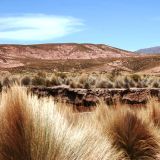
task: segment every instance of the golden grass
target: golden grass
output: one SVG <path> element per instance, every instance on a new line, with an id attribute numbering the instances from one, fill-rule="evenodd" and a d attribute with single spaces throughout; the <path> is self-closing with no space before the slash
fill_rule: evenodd
<path id="1" fill-rule="evenodd" d="M 7 160 L 44 160 L 55 159 L 59 160 L 86 159 L 110 159 L 110 157 L 114 155 L 115 159 L 119 159 L 120 153 L 114 149 L 106 138 L 100 136 L 96 128 L 92 128 L 92 122 L 85 122 L 82 117 L 73 116 L 73 113 L 64 106 L 55 105 L 52 99 L 49 98 L 39 99 L 35 96 L 28 94 L 26 94 L 26 90 L 19 87 L 13 87 L 7 91 L 2 93 L 2 97 L 0 111 L 0 159 Z"/>
<path id="2" fill-rule="evenodd" d="M 93 112 L 83 113 L 74 112 L 72 107 L 64 104 L 55 104 L 52 98 L 42 98 L 38 99 L 37 96 L 28 93 L 25 87 L 14 86 L 2 93 L 0 108 L 0 160 L 77 160 L 124 160 L 159 160 L 160 156 L 160 111 L 159 104 L 152 99 L 146 108 L 133 109 L 126 106 L 120 105 L 120 104 L 114 107 L 107 106 L 101 102 Z"/>

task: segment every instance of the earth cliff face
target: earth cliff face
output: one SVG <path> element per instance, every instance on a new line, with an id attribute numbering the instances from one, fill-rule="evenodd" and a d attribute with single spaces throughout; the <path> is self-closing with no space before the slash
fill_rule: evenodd
<path id="1" fill-rule="evenodd" d="M 61 100 L 70 104 L 73 104 L 79 110 L 86 111 L 92 109 L 91 107 L 94 107 L 99 101 L 103 100 L 106 104 L 110 105 L 114 104 L 119 103 L 127 104 L 133 106 L 140 105 L 144 106 L 148 101 L 150 96 L 151 97 L 155 97 L 159 102 L 160 98 L 160 89 L 153 88 L 149 89 L 147 88 L 143 88 L 137 89 L 139 88 L 125 89 L 116 89 L 118 88 L 112 89 L 79 89 L 81 88 L 74 89 L 70 88 L 67 86 L 59 86 L 55 87 L 31 87 L 29 90 L 36 94 L 40 97 L 50 96 L 54 97 L 55 100 L 60 98 Z"/>

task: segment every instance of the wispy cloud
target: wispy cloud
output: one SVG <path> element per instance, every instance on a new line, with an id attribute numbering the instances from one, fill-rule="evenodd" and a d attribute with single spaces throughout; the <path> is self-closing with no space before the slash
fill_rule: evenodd
<path id="1" fill-rule="evenodd" d="M 71 34 L 82 30 L 83 23 L 81 20 L 71 17 L 49 15 L 39 14 L 26 14 L 28 15 L 14 16 L 10 16 L 0 17 L 0 40 L 5 41 L 27 42 L 37 42 L 51 40 Z"/>

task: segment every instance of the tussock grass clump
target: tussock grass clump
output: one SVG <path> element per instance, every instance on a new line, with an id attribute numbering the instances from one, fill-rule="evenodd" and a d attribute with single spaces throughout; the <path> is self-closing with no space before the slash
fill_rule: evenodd
<path id="1" fill-rule="evenodd" d="M 3 86 L 1 80 L 0 83 L 0 93 L 2 90 Z"/>
<path id="2" fill-rule="evenodd" d="M 75 115 L 70 109 L 65 106 L 59 105 L 54 104 L 53 100 L 49 98 L 38 99 L 36 96 L 27 95 L 26 90 L 18 87 L 14 87 L 2 93 L 2 99 L 0 107 L 1 108 L 0 113 L 0 159 L 11 160 L 23 160 L 27 159 L 32 160 L 45 160 L 52 159 L 71 160 L 76 159 L 89 160 L 94 158 L 95 160 L 104 159 L 114 159 L 116 160 L 123 159 L 123 153 L 120 152 L 111 144 L 110 139 L 100 135 L 96 128 L 94 128 L 91 122 L 92 118 L 88 119 L 88 117 L 77 114 Z"/>
<path id="3" fill-rule="evenodd" d="M 123 82 L 122 81 L 116 80 L 114 84 L 114 87 L 117 88 L 123 88 Z"/>
<path id="4" fill-rule="evenodd" d="M 160 86 L 160 81 L 156 81 L 156 79 L 153 83 L 152 81 L 152 87 L 155 88 L 159 88 Z"/>
<path id="5" fill-rule="evenodd" d="M 65 72 L 55 72 L 55 76 L 59 77 L 63 79 L 67 78 L 67 76 Z"/>
<path id="6" fill-rule="evenodd" d="M 18 77 L 13 77 L 12 76 L 11 81 L 12 86 L 13 84 L 17 84 L 20 85 L 20 81 Z"/>
<path id="7" fill-rule="evenodd" d="M 113 88 L 113 84 L 108 80 L 109 81 L 105 80 L 101 80 L 100 82 L 97 82 L 96 88 Z"/>
<path id="8" fill-rule="evenodd" d="M 68 77 L 69 78 L 65 78 L 64 81 L 65 86 L 66 85 L 70 85 L 70 83 L 72 80 L 72 79 Z"/>
<path id="9" fill-rule="evenodd" d="M 31 84 L 31 78 L 28 76 L 26 76 L 22 78 L 21 81 L 21 85 L 27 86 Z"/>
<path id="10" fill-rule="evenodd" d="M 39 77 L 46 78 L 47 77 L 47 73 L 42 71 L 43 72 L 38 72 L 37 75 Z"/>
<path id="11" fill-rule="evenodd" d="M 81 74 L 83 75 L 79 76 L 79 82 L 80 84 L 84 84 L 87 80 L 88 79 L 88 75 L 86 74 Z"/>
<path id="12" fill-rule="evenodd" d="M 60 85 L 60 80 L 57 76 L 53 75 L 50 81 L 52 87 L 53 86 Z"/>
<path id="13" fill-rule="evenodd" d="M 42 77 L 36 76 L 34 77 L 33 77 L 32 81 L 32 85 L 39 86 L 45 86 L 46 84 L 46 79 Z"/>
<path id="14" fill-rule="evenodd" d="M 90 76 L 86 74 L 82 74 L 78 79 L 78 86 L 82 86 L 82 88 L 87 89 L 94 88 L 94 87 L 96 83 L 96 81 L 95 76 L 94 78 L 91 74 Z"/>
<path id="15" fill-rule="evenodd" d="M 78 88 L 78 84 L 74 81 L 71 81 L 69 85 L 70 85 L 71 88 Z"/>
<path id="16" fill-rule="evenodd" d="M 5 77 L 2 81 L 2 85 L 8 87 L 10 85 L 10 81 L 9 77 Z"/>
<path id="17" fill-rule="evenodd" d="M 87 81 L 86 83 L 85 81 L 84 88 L 86 89 L 90 89 L 91 88 L 91 84 Z"/>
<path id="18" fill-rule="evenodd" d="M 71 160 L 75 159 L 88 160 L 92 159 L 96 160 L 103 159 L 108 160 L 112 159 L 117 160 L 159 160 L 160 156 L 160 110 L 159 103 L 155 102 L 155 100 L 150 100 L 150 102 L 145 108 L 131 108 L 119 104 L 116 106 L 109 107 L 102 103 L 98 104 L 94 111 L 87 113 L 81 113 L 75 112 L 71 107 L 64 104 L 55 104 L 52 98 L 42 98 L 38 99 L 38 97 L 29 93 L 24 87 L 13 86 L 5 91 L 3 91 L 0 106 L 0 159 L 5 160 L 47 160 L 51 159 L 64 160 Z"/>
<path id="19" fill-rule="evenodd" d="M 133 74 L 132 76 L 131 74 L 131 78 L 136 82 L 140 81 L 141 80 L 141 76 L 137 74 Z"/>
<path id="20" fill-rule="evenodd" d="M 86 84 L 79 83 L 78 79 L 76 78 L 74 79 L 70 79 L 69 82 L 68 82 L 70 87 L 73 88 L 83 88 L 84 90 L 84 85 Z M 86 87 L 87 87 L 87 86 L 86 85 Z"/>
<path id="21" fill-rule="evenodd" d="M 113 145 L 120 151 L 124 152 L 124 159 L 134 159 L 132 160 L 143 159 L 150 160 L 150 159 L 154 160 L 158 160 L 160 155 L 160 146 L 159 127 L 160 118 L 158 118 L 160 114 L 160 108 L 158 107 L 155 108 L 155 104 L 156 104 L 160 105 L 154 101 L 151 100 L 152 102 L 148 104 L 147 108 L 132 109 L 126 106 L 121 105 L 119 104 L 114 108 L 108 108 L 104 104 L 100 104 L 100 105 L 94 114 L 96 115 L 97 122 L 99 122 L 95 125 L 101 130 L 101 133 L 107 137 L 110 137 Z"/>

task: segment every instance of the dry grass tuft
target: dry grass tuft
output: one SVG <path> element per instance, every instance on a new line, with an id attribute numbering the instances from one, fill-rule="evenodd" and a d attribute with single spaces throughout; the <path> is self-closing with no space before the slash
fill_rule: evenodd
<path id="1" fill-rule="evenodd" d="M 42 160 L 55 159 L 59 160 L 86 159 L 88 160 L 93 159 L 110 159 L 113 155 L 118 160 L 122 156 L 120 152 L 116 151 L 110 144 L 109 140 L 104 141 L 104 137 L 99 137 L 99 134 L 94 127 L 93 129 L 91 121 L 89 121 L 86 123 L 82 117 L 78 115 L 73 115 L 73 111 L 62 105 L 55 105 L 52 99 L 47 98 L 39 99 L 35 96 L 29 94 L 28 96 L 26 90 L 19 87 L 13 87 L 5 92 L 3 90 L 2 96 L 0 115 L 0 159 L 7 160 Z"/>
<path id="2" fill-rule="evenodd" d="M 83 113 L 75 112 L 72 106 L 66 106 L 66 104 L 55 104 L 52 98 L 42 98 L 38 99 L 36 95 L 32 95 L 23 87 L 13 86 L 2 93 L 0 108 L 0 159 L 5 160 L 74 160 L 88 160 L 93 159 L 97 160 L 101 159 L 106 160 L 159 160 L 160 156 L 160 135 L 159 137 L 160 129 L 160 111 L 159 104 L 152 99 L 146 108 L 136 109 L 132 109 L 127 106 L 118 105 L 110 107 L 101 102 L 93 112 Z"/>

